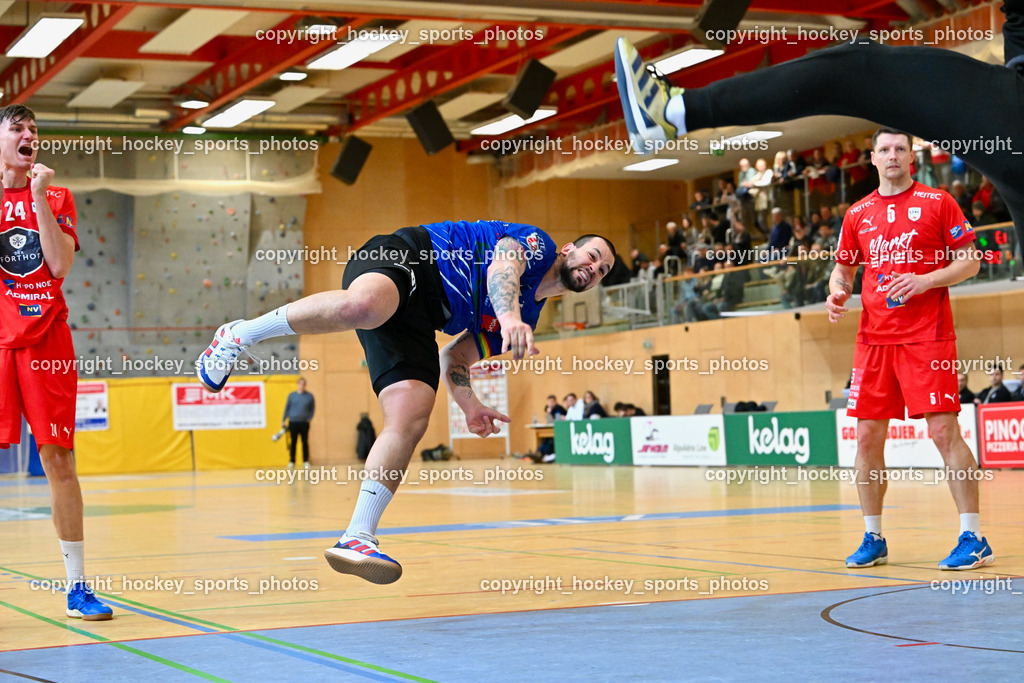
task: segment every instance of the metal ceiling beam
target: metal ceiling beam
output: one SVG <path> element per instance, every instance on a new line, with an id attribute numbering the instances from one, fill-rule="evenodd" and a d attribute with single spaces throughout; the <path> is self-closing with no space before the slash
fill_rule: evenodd
<path id="1" fill-rule="evenodd" d="M 385 78 L 348 95 L 345 99 L 349 104 L 350 121 L 347 126 L 334 127 L 327 133 L 335 135 L 351 132 L 384 118 L 398 114 L 438 95 L 509 66 L 523 63 L 531 57 L 584 32 L 585 28 L 553 28 L 545 26 L 526 26 L 519 24 L 498 24 L 487 30 L 512 35 L 526 31 L 544 31 L 544 37 L 527 41 L 525 47 L 521 47 L 513 40 L 502 46 L 498 40 L 485 40 L 481 43 L 475 38 L 458 43 Z"/>
<path id="2" fill-rule="evenodd" d="M 69 7 L 64 11 L 71 14 L 84 13 L 86 23 L 73 33 L 46 58 L 38 59 L 17 58 L 0 76 L 0 82 L 3 88 L 3 104 L 23 103 L 51 80 L 63 69 L 110 33 L 116 25 L 134 9 L 134 5 L 94 5 L 79 3 Z"/>
<path id="3" fill-rule="evenodd" d="M 175 90 L 172 94 L 179 97 L 201 99 L 210 103 L 205 109 L 185 110 L 176 117 L 162 124 L 164 130 L 175 131 L 199 119 L 207 116 L 244 93 L 272 78 L 286 69 L 336 47 L 336 43 L 332 41 L 313 43 L 298 41 L 290 44 L 252 38 L 247 43 L 245 47 L 215 64 Z M 291 30 L 305 17 L 296 14 L 275 26 L 272 30 Z M 349 29 L 356 30 L 369 20 L 360 18 L 339 26 L 339 32 L 344 33 Z"/>

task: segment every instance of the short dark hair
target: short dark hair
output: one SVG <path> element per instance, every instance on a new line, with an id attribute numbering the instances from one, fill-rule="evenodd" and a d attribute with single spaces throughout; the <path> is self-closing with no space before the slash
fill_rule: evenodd
<path id="1" fill-rule="evenodd" d="M 605 241 L 611 252 L 613 263 L 617 257 L 617 253 L 613 243 L 607 238 L 601 235 L 590 233 L 579 236 L 573 243 L 577 248 L 581 247 L 591 240 L 596 238 Z"/>
<path id="2" fill-rule="evenodd" d="M 871 141 L 872 150 L 874 150 L 877 144 L 877 139 L 883 134 L 906 136 L 908 143 L 908 147 L 912 148 L 913 142 L 911 135 L 903 131 L 893 128 L 887 127 L 883 127 L 876 130 L 872 136 Z"/>
<path id="3" fill-rule="evenodd" d="M 557 401 L 557 397 L 554 395 L 549 395 L 548 394 L 547 399 L 553 399 Z"/>
<path id="4" fill-rule="evenodd" d="M 616 402 L 614 406 L 613 405 L 613 410 L 617 412 L 626 408 L 627 404 L 626 404 L 622 402 Z"/>
<path id="5" fill-rule="evenodd" d="M 28 119 L 35 121 L 36 116 L 33 110 L 22 104 L 12 104 L 0 108 L 0 125 L 8 121 L 15 123 Z"/>

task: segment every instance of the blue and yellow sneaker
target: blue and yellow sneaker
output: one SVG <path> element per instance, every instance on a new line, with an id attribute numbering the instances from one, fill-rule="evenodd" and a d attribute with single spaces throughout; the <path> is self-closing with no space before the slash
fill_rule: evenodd
<path id="1" fill-rule="evenodd" d="M 397 561 L 380 552 L 377 539 L 369 534 L 361 534 L 350 536 L 345 534 L 335 546 L 326 550 L 324 555 L 332 569 L 341 573 L 352 574 L 375 584 L 389 584 L 398 580 L 402 574 L 402 567 Z"/>
<path id="2" fill-rule="evenodd" d="M 665 118 L 665 111 L 670 99 L 683 92 L 682 88 L 672 87 L 666 78 L 655 70 L 653 66 L 644 66 L 640 54 L 626 38 L 618 38 L 614 57 L 616 73 L 616 81 L 626 125 L 634 151 L 639 154 L 651 154 L 665 146 L 661 143 L 676 139 L 680 132 Z"/>
<path id="3" fill-rule="evenodd" d="M 947 558 L 938 563 L 941 570 L 968 570 L 991 564 L 994 560 L 994 555 L 985 537 L 979 540 L 973 532 L 965 531 L 959 537 L 958 544 Z"/>
<path id="4" fill-rule="evenodd" d="M 858 550 L 846 559 L 846 568 L 865 568 L 877 565 L 886 564 L 888 560 L 887 545 L 886 541 L 883 537 L 869 532 L 865 532 L 863 541 Z"/>
<path id="5" fill-rule="evenodd" d="M 67 608 L 66 613 L 68 617 L 80 618 L 86 621 L 112 620 L 112 609 L 97 598 L 90 587 L 83 580 L 74 584 L 67 594 Z"/>

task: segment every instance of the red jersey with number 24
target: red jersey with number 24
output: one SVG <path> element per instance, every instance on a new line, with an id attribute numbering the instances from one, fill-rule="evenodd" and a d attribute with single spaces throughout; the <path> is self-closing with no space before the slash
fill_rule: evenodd
<path id="1" fill-rule="evenodd" d="M 0 348 L 21 348 L 36 344 L 53 324 L 67 319 L 68 311 L 61 289 L 63 278 L 54 278 L 44 260 L 40 240 L 36 210 L 29 186 L 21 188 L 5 189 L 0 207 L 0 276 Z M 75 230 L 77 216 L 72 194 L 67 188 L 50 186 L 46 192 L 46 199 L 60 229 L 75 240 L 75 251 L 80 250 Z"/>
<path id="2" fill-rule="evenodd" d="M 850 207 L 844 218 L 836 258 L 837 263 L 852 266 L 863 264 L 865 268 L 862 284 L 862 311 L 857 339 L 860 343 L 878 345 L 899 344 L 956 339 L 947 287 L 939 287 L 911 297 L 909 301 L 895 300 L 888 295 L 894 277 L 903 273 L 925 274 L 945 267 L 954 260 L 954 252 L 974 241 L 976 233 L 949 193 L 914 182 L 910 188 L 896 195 L 882 196 L 877 190 Z"/>

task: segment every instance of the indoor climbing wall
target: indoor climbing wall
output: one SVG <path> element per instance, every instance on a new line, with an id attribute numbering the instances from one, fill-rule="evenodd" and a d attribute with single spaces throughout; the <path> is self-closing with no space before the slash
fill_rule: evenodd
<path id="1" fill-rule="evenodd" d="M 265 313 L 302 296 L 304 196 L 274 197 L 242 193 L 219 196 L 197 195 L 182 191 L 135 197 L 110 191 L 75 191 L 81 250 L 64 285 L 81 379 L 96 377 L 194 375 L 194 362 L 222 323 Z M 106 177 L 162 181 L 175 175 L 186 180 L 237 180 L 249 176 L 264 182 L 296 176 L 310 169 L 311 155 L 291 152 L 254 155 L 251 161 L 238 151 L 175 158 L 165 153 L 104 154 L 103 171 Z M 252 352 L 263 364 L 243 355 L 239 372 L 298 373 L 296 336 L 259 344 Z M 39 159 L 57 170 L 56 185 L 63 176 L 74 189 L 74 178 L 94 178 L 99 171 L 96 155 L 72 154 L 56 159 Z M 290 250 L 294 257 L 276 258 L 278 250 Z"/>

